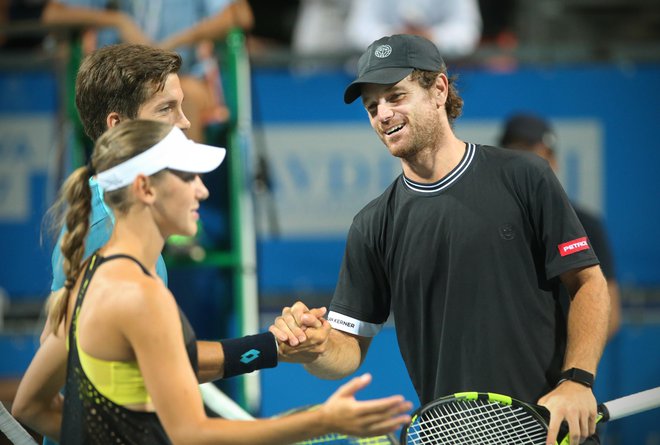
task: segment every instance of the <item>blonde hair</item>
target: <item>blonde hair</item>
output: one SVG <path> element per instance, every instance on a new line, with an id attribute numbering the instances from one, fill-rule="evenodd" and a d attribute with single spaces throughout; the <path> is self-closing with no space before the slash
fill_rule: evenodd
<path id="1" fill-rule="evenodd" d="M 47 304 L 48 317 L 53 333 L 57 332 L 57 328 L 65 318 L 70 292 L 82 270 L 85 250 L 85 240 L 89 231 L 89 221 L 92 206 L 89 179 L 97 171 L 104 171 L 143 152 L 164 138 L 173 126 L 161 122 L 146 120 L 133 120 L 124 122 L 106 131 L 97 141 L 88 166 L 79 167 L 66 180 L 60 190 L 58 199 L 49 212 L 54 215 L 61 215 L 58 227 L 66 227 L 60 245 L 63 261 L 62 265 L 65 277 L 64 287 L 59 291 L 52 293 Z M 122 214 L 127 212 L 132 203 L 126 187 L 103 194 L 104 200 L 115 212 Z"/>

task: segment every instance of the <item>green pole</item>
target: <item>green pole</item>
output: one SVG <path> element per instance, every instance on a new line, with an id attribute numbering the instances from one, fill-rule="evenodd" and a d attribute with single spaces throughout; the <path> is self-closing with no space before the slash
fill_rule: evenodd
<path id="1" fill-rule="evenodd" d="M 235 255 L 236 265 L 233 270 L 235 307 L 238 315 L 238 334 L 244 335 L 257 333 L 259 329 L 258 314 L 258 299 L 256 269 L 256 246 L 252 199 L 250 184 L 245 175 L 250 145 L 252 128 L 251 113 L 250 69 L 244 34 L 238 30 L 233 30 L 226 39 L 227 47 L 224 72 L 227 77 L 226 101 L 230 108 L 232 116 L 229 137 L 229 151 L 228 155 L 229 171 L 231 238 L 232 250 Z M 238 402 L 252 412 L 258 410 L 261 397 L 259 374 L 255 372 L 241 377 Z"/>

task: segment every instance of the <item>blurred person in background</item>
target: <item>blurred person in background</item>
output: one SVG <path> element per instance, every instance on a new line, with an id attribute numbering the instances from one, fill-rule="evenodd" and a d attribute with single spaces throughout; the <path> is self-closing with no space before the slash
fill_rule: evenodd
<path id="1" fill-rule="evenodd" d="M 281 56 L 288 57 L 288 52 L 291 48 L 294 30 L 300 7 L 301 0 L 248 0 L 254 19 L 254 24 L 247 36 L 247 47 L 251 56 L 266 58 L 274 56 Z"/>
<path id="2" fill-rule="evenodd" d="M 95 49 L 110 44 L 119 42 L 155 45 L 164 49 L 177 51 L 183 57 L 180 73 L 181 85 L 185 94 L 184 111 L 192 123 L 187 134 L 195 141 L 205 141 L 204 130 L 207 126 L 226 122 L 229 117 L 229 110 L 225 104 L 218 62 L 215 57 L 214 41 L 223 39 L 232 28 L 239 28 L 245 30 L 251 29 L 254 20 L 248 0 L 160 0 L 140 1 L 118 0 L 50 0 L 43 13 L 42 20 L 44 24 L 78 26 L 88 28 L 82 35 L 84 52 L 89 53 Z"/>
<path id="3" fill-rule="evenodd" d="M 480 42 L 482 26 L 481 14 L 477 0 L 448 0 L 440 2 L 432 0 L 352 0 L 346 27 L 347 42 L 353 50 L 361 51 L 375 40 L 385 35 L 402 34 L 413 34 L 422 36 L 433 42 L 438 48 L 443 57 L 450 59 L 464 57 L 474 52 Z"/>
<path id="4" fill-rule="evenodd" d="M 351 5 L 351 0 L 302 0 L 299 9 L 293 33 L 292 44 L 292 50 L 298 55 L 341 55 L 349 50 L 345 29 L 345 25 Z"/>
<path id="5" fill-rule="evenodd" d="M 512 115 L 506 120 L 500 140 L 500 146 L 511 149 L 532 152 L 546 160 L 554 171 L 558 172 L 558 164 L 556 154 L 557 135 L 553 128 L 547 120 L 533 113 L 517 113 Z M 613 338 L 620 326 L 620 302 L 619 289 L 615 274 L 615 265 L 605 225 L 600 217 L 572 202 L 573 207 L 579 219 L 582 224 L 596 254 L 600 261 L 600 266 L 607 281 L 608 289 L 611 300 L 611 309 L 608 330 L 608 338 Z M 568 295 L 566 289 L 562 286 L 564 304 L 568 304 Z"/>
<path id="6" fill-rule="evenodd" d="M 0 0 L 0 28 L 18 22 L 22 22 L 29 23 L 38 21 L 48 0 Z M 22 51 L 36 49 L 42 46 L 44 39 L 43 33 L 36 32 L 32 33 L 22 33 L 19 35 L 5 35 L 0 30 L 0 50 L 5 51 Z"/>
<path id="7" fill-rule="evenodd" d="M 482 18 L 483 24 L 481 40 L 481 44 L 494 44 L 501 48 L 513 48 L 517 46 L 517 38 L 515 30 L 515 17 L 518 7 L 518 0 L 479 0 L 479 6 Z"/>

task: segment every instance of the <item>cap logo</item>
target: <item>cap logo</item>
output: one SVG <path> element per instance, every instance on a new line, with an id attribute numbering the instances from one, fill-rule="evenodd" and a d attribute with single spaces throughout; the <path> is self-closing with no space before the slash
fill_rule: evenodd
<path id="1" fill-rule="evenodd" d="M 384 58 L 388 57 L 391 53 L 392 49 L 390 45 L 380 45 L 375 49 L 374 54 L 376 57 L 380 58 Z"/>

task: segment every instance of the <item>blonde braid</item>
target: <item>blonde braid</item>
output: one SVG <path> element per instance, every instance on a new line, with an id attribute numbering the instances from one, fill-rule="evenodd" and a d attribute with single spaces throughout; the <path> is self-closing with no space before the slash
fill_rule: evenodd
<path id="1" fill-rule="evenodd" d="M 61 249 L 63 257 L 63 269 L 65 277 L 64 291 L 53 294 L 48 309 L 48 314 L 53 332 L 57 332 L 57 328 L 65 317 L 70 293 L 74 286 L 77 278 L 81 271 L 85 248 L 85 240 L 89 230 L 89 219 L 91 212 L 91 191 L 88 183 L 90 171 L 86 165 L 77 169 L 71 174 L 62 187 L 62 198 L 66 200 L 68 207 L 65 215 L 66 231 L 63 236 L 61 244 Z"/>

